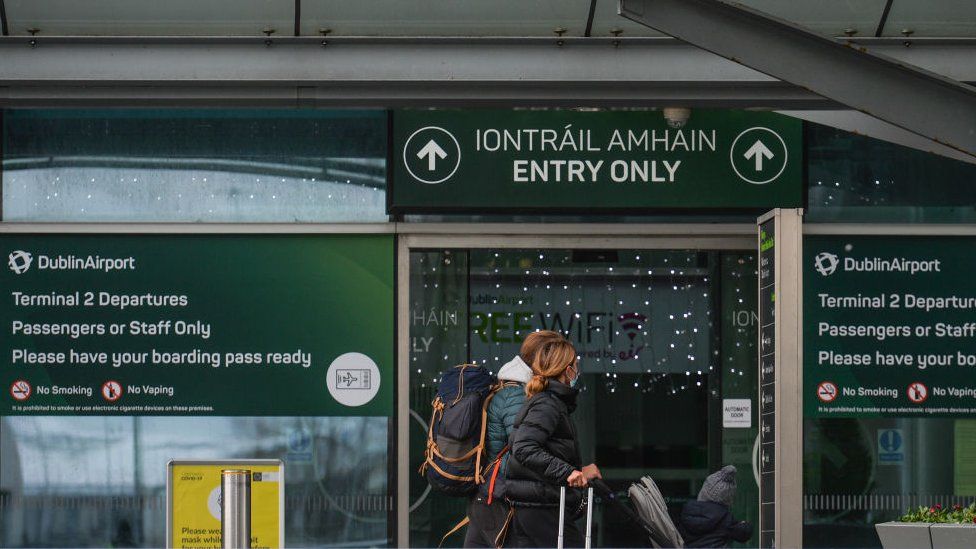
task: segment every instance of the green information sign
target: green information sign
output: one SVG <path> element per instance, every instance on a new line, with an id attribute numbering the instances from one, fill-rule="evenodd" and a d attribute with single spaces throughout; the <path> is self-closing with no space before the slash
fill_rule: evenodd
<path id="1" fill-rule="evenodd" d="M 659 111 L 619 111 L 603 112 L 508 110 L 403 110 L 393 113 L 393 174 L 391 210 L 397 213 L 451 211 L 590 211 L 641 212 L 650 209 L 762 209 L 803 206 L 801 155 L 801 121 L 770 112 L 695 110 L 683 128 L 672 128 Z"/>
<path id="2" fill-rule="evenodd" d="M 393 241 L 391 236 L 206 235 L 5 235 L 0 237 L 8 262 L 0 277 L 4 287 L 0 324 L 7 331 L 2 343 L 0 414 L 77 415 L 391 415 L 393 398 Z"/>
<path id="3" fill-rule="evenodd" d="M 804 238 L 804 404 L 806 417 L 947 417 L 976 416 L 976 279 L 976 241 L 967 237 L 848 236 L 812 236 Z"/>

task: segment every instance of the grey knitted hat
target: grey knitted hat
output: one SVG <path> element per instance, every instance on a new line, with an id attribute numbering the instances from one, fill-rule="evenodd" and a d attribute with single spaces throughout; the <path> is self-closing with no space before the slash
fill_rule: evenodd
<path id="1" fill-rule="evenodd" d="M 699 501 L 708 501 L 723 504 L 731 508 L 736 490 L 736 477 L 737 471 L 735 467 L 731 465 L 727 465 L 718 471 L 708 476 L 705 481 L 699 493 L 698 498 Z"/>

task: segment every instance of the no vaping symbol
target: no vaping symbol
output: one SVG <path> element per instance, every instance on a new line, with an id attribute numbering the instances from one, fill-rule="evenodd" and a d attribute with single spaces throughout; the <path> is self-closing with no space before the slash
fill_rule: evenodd
<path id="1" fill-rule="evenodd" d="M 908 386 L 907 393 L 908 398 L 912 403 L 919 404 L 923 403 L 928 398 L 928 390 L 926 386 L 920 382 L 914 382 Z"/>
<path id="2" fill-rule="evenodd" d="M 121 398 L 123 391 L 119 382 L 115 381 L 107 381 L 102 385 L 101 392 L 104 399 L 109 402 L 114 402 Z"/>

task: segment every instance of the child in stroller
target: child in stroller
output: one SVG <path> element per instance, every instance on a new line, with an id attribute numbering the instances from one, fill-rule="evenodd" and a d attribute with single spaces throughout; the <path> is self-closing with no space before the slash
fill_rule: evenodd
<path id="1" fill-rule="evenodd" d="M 683 507 L 679 523 L 679 531 L 687 548 L 729 548 L 732 541 L 743 542 L 748 541 L 752 535 L 752 525 L 744 521 L 737 521 L 730 512 L 736 489 L 736 467 L 728 465 L 707 477 L 699 493 L 697 500 L 689 502 Z"/>

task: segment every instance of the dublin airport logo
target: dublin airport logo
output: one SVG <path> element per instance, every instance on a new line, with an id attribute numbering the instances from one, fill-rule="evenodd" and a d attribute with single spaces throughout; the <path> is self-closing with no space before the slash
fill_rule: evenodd
<path id="1" fill-rule="evenodd" d="M 838 255 L 827 252 L 822 252 L 816 256 L 814 261 L 816 270 L 824 277 L 832 275 L 836 270 L 839 264 Z"/>
<path id="2" fill-rule="evenodd" d="M 29 252 L 18 250 L 9 254 L 8 259 L 8 266 L 16 274 L 22 274 L 29 270 L 33 259 L 32 255 Z"/>

